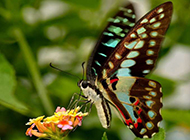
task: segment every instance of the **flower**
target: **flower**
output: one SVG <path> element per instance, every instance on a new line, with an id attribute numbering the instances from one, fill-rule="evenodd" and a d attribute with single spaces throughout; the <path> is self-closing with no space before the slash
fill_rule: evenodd
<path id="1" fill-rule="evenodd" d="M 28 125 L 32 125 L 27 129 L 26 134 L 26 135 L 32 137 L 32 135 L 37 136 L 35 137 L 43 138 L 59 140 L 64 138 L 71 130 L 78 126 L 81 126 L 83 117 L 88 115 L 88 113 L 85 113 L 79 112 L 81 108 L 79 107 L 69 110 L 67 110 L 63 107 L 57 107 L 57 108 L 54 113 L 54 115 L 44 118 L 46 116 L 41 116 L 33 119 L 29 119 L 29 122 L 25 124 Z"/>

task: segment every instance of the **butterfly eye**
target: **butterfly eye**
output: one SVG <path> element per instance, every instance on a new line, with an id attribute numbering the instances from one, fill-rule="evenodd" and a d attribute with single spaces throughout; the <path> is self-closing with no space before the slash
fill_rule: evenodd
<path id="1" fill-rule="evenodd" d="M 84 88 L 88 88 L 87 87 L 89 84 L 86 82 L 88 81 L 83 81 L 82 83 L 82 87 Z"/>

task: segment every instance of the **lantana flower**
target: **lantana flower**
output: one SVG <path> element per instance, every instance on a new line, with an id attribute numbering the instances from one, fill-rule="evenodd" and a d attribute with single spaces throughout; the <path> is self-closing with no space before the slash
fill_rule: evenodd
<path id="1" fill-rule="evenodd" d="M 46 116 L 41 116 L 34 119 L 30 119 L 28 123 L 25 124 L 28 125 L 32 125 L 27 129 L 26 134 L 26 135 L 32 137 L 32 135 L 36 136 L 36 137 L 49 139 L 60 140 L 64 139 L 65 136 L 72 130 L 78 126 L 81 126 L 83 117 L 88 115 L 88 113 L 83 113 L 78 111 L 80 111 L 80 107 L 77 107 L 73 109 L 69 110 L 67 110 L 63 107 L 57 107 L 56 111 L 55 112 L 52 116 L 44 118 Z"/>

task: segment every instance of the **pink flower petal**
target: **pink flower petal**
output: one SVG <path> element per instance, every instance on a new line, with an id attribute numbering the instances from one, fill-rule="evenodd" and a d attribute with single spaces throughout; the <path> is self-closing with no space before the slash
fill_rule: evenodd
<path id="1" fill-rule="evenodd" d="M 32 130 L 32 128 L 29 132 L 28 130 L 28 134 L 31 138 L 32 136 L 32 132 L 31 134 Z"/>
<path id="2" fill-rule="evenodd" d="M 68 121 L 69 125 L 72 125 L 73 124 L 72 121 Z"/>
<path id="3" fill-rule="evenodd" d="M 60 106 L 57 107 L 55 112 L 58 112 L 60 110 Z"/>
<path id="4" fill-rule="evenodd" d="M 57 126 L 58 128 L 62 128 L 64 126 L 62 124 L 58 124 Z"/>
<path id="5" fill-rule="evenodd" d="M 55 112 L 66 112 L 66 109 L 63 107 L 58 107 L 60 106 L 57 107 Z"/>
<path id="6" fill-rule="evenodd" d="M 66 110 L 63 106 L 60 110 L 62 112 L 66 112 Z"/>
<path id="7" fill-rule="evenodd" d="M 69 125 L 65 125 L 62 127 L 62 131 L 63 130 L 73 129 L 73 127 Z"/>
<path id="8" fill-rule="evenodd" d="M 31 138 L 32 136 L 32 131 L 34 130 L 32 130 L 35 126 L 35 124 L 32 124 L 30 128 L 27 129 L 26 133 L 27 137 L 29 135 Z"/>

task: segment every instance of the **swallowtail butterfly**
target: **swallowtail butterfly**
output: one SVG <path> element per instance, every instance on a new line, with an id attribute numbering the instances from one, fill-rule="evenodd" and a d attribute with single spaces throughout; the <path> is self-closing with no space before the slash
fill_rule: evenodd
<path id="1" fill-rule="evenodd" d="M 114 17 L 109 19 L 109 23 L 103 32 L 92 53 L 88 61 L 86 75 L 88 79 L 79 81 L 78 85 L 90 102 L 95 105 L 101 123 L 104 128 L 110 128 L 111 114 L 110 105 L 113 105 L 119 113 L 123 121 L 132 131 L 137 137 L 146 138 L 150 138 L 154 134 L 159 131 L 158 125 L 162 118 L 160 112 L 162 105 L 162 94 L 161 85 L 156 81 L 144 78 L 145 75 L 149 74 L 154 67 L 160 48 L 162 42 L 171 20 L 172 12 L 172 2 L 167 2 L 160 5 L 148 13 L 135 23 L 135 15 L 133 6 L 130 4 L 124 8 L 120 8 L 118 13 Z"/>

